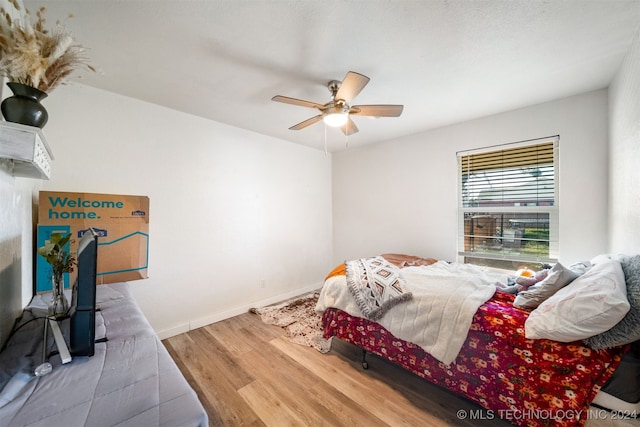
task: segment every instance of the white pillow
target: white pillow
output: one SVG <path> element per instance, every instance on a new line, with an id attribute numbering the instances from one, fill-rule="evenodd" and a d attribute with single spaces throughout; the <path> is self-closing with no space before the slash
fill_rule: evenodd
<path id="1" fill-rule="evenodd" d="M 624 274 L 619 261 L 615 260 L 607 260 L 596 265 L 565 287 L 559 290 L 551 297 L 546 300 L 531 312 L 525 323 L 525 337 L 532 339 L 548 339 L 564 342 L 569 342 L 585 339 L 608 330 L 618 323 L 631 308 L 627 298 Z"/>
<path id="2" fill-rule="evenodd" d="M 590 260 L 591 264 L 594 265 L 609 261 L 610 260 L 615 260 L 620 262 L 625 258 L 625 254 L 599 254 Z"/>

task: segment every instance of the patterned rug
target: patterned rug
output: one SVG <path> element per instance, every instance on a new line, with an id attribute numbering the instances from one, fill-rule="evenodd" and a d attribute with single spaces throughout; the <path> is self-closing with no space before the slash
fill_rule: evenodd
<path id="1" fill-rule="evenodd" d="M 251 308 L 250 312 L 258 314 L 265 323 L 279 326 L 283 328 L 288 339 L 297 344 L 309 346 L 314 348 L 322 353 L 327 353 L 331 347 L 331 341 L 323 338 L 322 335 L 321 316 L 314 311 L 319 297 L 319 291 L 301 296 L 273 305 L 260 308 Z"/>

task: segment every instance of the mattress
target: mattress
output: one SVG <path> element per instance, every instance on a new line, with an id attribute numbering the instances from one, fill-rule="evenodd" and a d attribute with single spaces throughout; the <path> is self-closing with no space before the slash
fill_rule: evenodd
<path id="1" fill-rule="evenodd" d="M 42 321 L 36 320 L 18 331 L 1 354 L 2 372 L 0 377 L 5 383 L 0 396 L 0 426 L 142 426 L 208 426 L 208 419 L 204 408 L 146 319 L 132 296 L 126 283 L 99 285 L 97 289 L 96 339 L 105 338 L 105 342 L 96 343 L 94 357 L 75 357 L 71 363 L 62 364 L 53 346 L 48 350 L 55 353 L 48 360 L 53 366 L 52 373 L 38 378 L 33 374 L 35 367 L 42 362 Z M 42 307 L 46 304 L 38 294 L 29 307 Z M 62 333 L 68 332 L 68 320 L 61 322 Z M 30 311 L 27 307 L 21 322 L 29 321 Z"/>

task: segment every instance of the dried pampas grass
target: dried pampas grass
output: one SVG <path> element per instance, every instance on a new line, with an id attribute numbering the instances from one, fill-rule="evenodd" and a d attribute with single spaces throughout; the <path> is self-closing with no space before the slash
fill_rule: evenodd
<path id="1" fill-rule="evenodd" d="M 58 85 L 64 83 L 71 73 L 78 69 L 95 70 L 83 55 L 85 48 L 74 43 L 74 39 L 61 22 L 57 22 L 56 27 L 50 31 L 45 29 L 44 6 L 36 12 L 36 20 L 33 24 L 31 14 L 23 5 L 21 0 L 8 0 L 15 9 L 15 18 L 3 8 L 0 8 L 0 74 L 7 77 L 9 81 L 20 83 L 34 87 L 46 92 L 50 92 Z"/>

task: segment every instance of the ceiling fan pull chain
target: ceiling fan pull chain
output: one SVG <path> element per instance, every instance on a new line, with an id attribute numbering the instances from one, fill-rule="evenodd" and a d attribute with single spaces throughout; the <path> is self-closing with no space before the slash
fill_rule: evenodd
<path id="1" fill-rule="evenodd" d="M 345 134 L 344 132 L 345 140 L 345 148 L 347 149 L 349 148 L 348 143 L 349 139 L 348 134 L 348 132 L 346 132 Z M 347 123 L 347 127 L 348 129 L 348 125 Z"/>
<path id="2" fill-rule="evenodd" d="M 326 156 L 328 152 L 327 145 L 327 126 L 325 123 L 324 128 L 324 148 L 325 154 Z"/>

